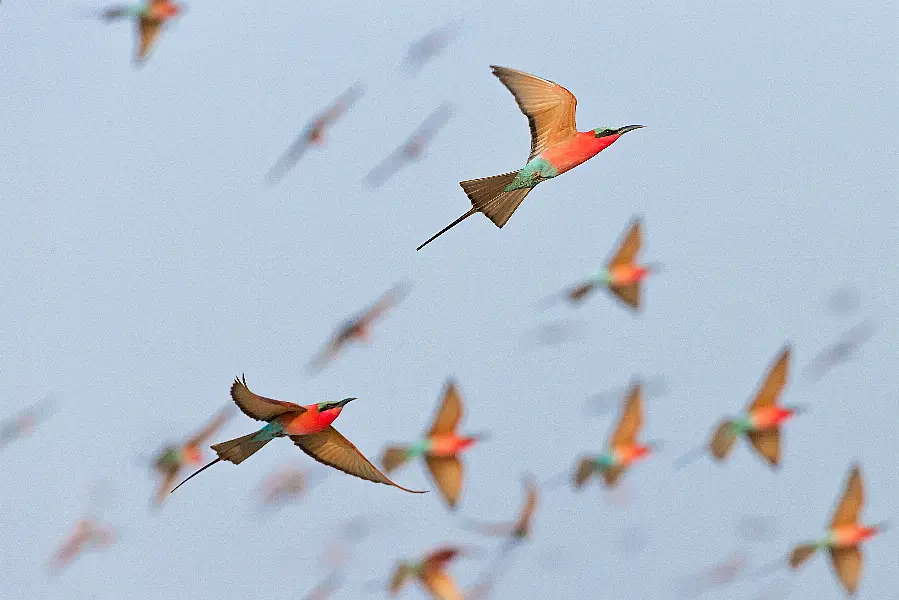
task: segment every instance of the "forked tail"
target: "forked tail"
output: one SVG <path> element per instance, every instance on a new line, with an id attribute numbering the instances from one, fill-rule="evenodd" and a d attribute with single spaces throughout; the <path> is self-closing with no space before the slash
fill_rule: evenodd
<path id="1" fill-rule="evenodd" d="M 384 452 L 382 456 L 381 463 L 386 474 L 389 474 L 404 464 L 409 458 L 408 448 L 404 446 L 389 446 Z"/>

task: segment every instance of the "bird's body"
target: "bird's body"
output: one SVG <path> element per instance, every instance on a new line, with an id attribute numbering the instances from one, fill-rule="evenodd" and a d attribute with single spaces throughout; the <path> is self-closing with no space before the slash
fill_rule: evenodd
<path id="1" fill-rule="evenodd" d="M 182 14 L 185 6 L 172 0 L 148 0 L 144 5 L 119 6 L 113 6 L 101 11 L 100 18 L 107 22 L 127 18 L 136 19 L 138 27 L 138 42 L 135 55 L 135 60 L 138 65 L 146 60 L 165 24 Z"/>

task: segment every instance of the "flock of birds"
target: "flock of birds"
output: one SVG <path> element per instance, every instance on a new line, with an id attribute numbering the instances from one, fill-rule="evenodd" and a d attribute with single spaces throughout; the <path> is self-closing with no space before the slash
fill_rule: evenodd
<path id="1" fill-rule="evenodd" d="M 242 376 L 231 384 L 231 398 L 241 413 L 265 425 L 243 436 L 210 445 L 217 457 L 177 484 L 185 469 L 203 463 L 204 448 L 233 415 L 227 406 L 190 438 L 161 449 L 152 463 L 160 481 L 152 502 L 159 508 L 179 486 L 218 462 L 242 463 L 276 437 L 287 437 L 303 452 L 321 464 L 365 480 L 392 486 L 409 493 L 425 493 L 396 484 L 389 476 L 410 461 L 421 458 L 448 509 L 457 509 L 465 481 L 462 455 L 485 438 L 485 434 L 462 433 L 463 401 L 457 382 L 447 381 L 433 421 L 419 439 L 386 445 L 377 467 L 332 425 L 353 398 L 302 405 L 257 395 Z M 478 211 L 502 228 L 533 187 L 582 164 L 640 125 L 598 128 L 582 132 L 575 128 L 576 97 L 565 88 L 551 81 L 514 69 L 492 66 L 493 73 L 511 93 L 530 126 L 531 148 L 524 167 L 499 175 L 460 182 L 473 208 L 423 243 L 418 250 Z M 518 517 L 507 523 L 468 522 L 469 528 L 506 539 L 481 583 L 463 592 L 449 572 L 449 565 L 467 550 L 459 546 L 439 547 L 418 560 L 400 562 L 386 581 L 390 595 L 396 595 L 413 579 L 436 600 L 485 597 L 510 550 L 529 536 L 541 489 L 569 485 L 578 490 L 597 478 L 607 488 L 614 488 L 629 469 L 652 455 L 659 445 L 641 440 L 645 381 L 634 381 L 624 395 L 619 417 L 603 451 L 574 459 L 571 469 L 540 482 L 530 475 L 524 478 L 524 499 Z M 772 468 L 780 466 L 783 425 L 802 412 L 802 407 L 782 405 L 780 399 L 790 374 L 791 346 L 782 347 L 745 411 L 714 426 L 710 441 L 681 458 L 675 466 L 680 469 L 704 454 L 724 462 L 741 436 Z M 798 569 L 818 551 L 828 551 L 837 577 L 850 596 L 858 589 L 862 567 L 861 545 L 886 527 L 863 524 L 864 491 L 861 467 L 853 464 L 824 537 L 799 544 L 770 567 Z M 548 299 L 580 304 L 599 288 L 609 291 L 626 310 L 641 311 L 642 284 L 661 267 L 639 261 L 643 235 L 641 218 L 633 219 L 601 270 Z M 137 24 L 136 62 L 145 62 L 165 25 L 183 13 L 185 7 L 172 0 L 149 0 L 145 5 L 109 7 L 98 14 L 104 20 L 133 19 Z M 348 89 L 310 123 L 264 178 L 272 186 L 286 176 L 309 147 L 323 144 L 326 130 L 345 114 L 365 90 L 361 83 Z M 348 344 L 368 340 L 374 322 L 402 301 L 406 291 L 398 285 L 359 315 L 347 321 L 308 366 L 311 374 L 326 367 Z M 367 181 L 376 187 L 388 179 L 407 161 L 420 157 L 425 146 L 452 114 L 448 104 L 434 111 L 401 147 L 370 172 Z M 263 481 L 261 493 L 263 507 L 280 506 L 309 492 L 328 472 L 316 475 L 296 466 L 278 470 Z M 80 519 L 49 563 L 57 571 L 88 549 L 107 546 L 115 542 L 115 532 L 92 517 Z M 847 358 L 876 332 L 872 323 L 862 322 L 813 360 L 802 375 L 817 378 Z M 27 433 L 52 414 L 52 402 L 41 402 L 11 419 L 0 428 L 0 448 Z M 428 34 L 410 49 L 405 66 L 417 69 L 446 45 L 452 29 L 443 27 Z M 735 556 L 702 577 L 710 586 L 728 583 L 746 569 L 745 557 Z M 337 568 L 307 597 L 325 599 L 342 585 Z M 341 534 L 339 555 L 365 532 L 358 523 Z M 346 559 L 339 556 L 328 563 L 337 565 Z"/>

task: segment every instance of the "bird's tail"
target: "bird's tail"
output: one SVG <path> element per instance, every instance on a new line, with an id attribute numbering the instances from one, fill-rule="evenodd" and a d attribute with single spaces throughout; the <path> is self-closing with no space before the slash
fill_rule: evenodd
<path id="1" fill-rule="evenodd" d="M 381 463 L 384 469 L 385 473 L 389 474 L 401 466 L 408 461 L 409 457 L 408 447 L 404 446 L 390 446 L 385 449 L 381 459 Z"/>
<path id="2" fill-rule="evenodd" d="M 253 439 L 259 432 L 254 432 L 244 436 L 210 446 L 217 454 L 220 460 L 225 460 L 238 465 L 266 445 L 270 439 L 258 440 Z"/>
<path id="3" fill-rule="evenodd" d="M 591 458 L 585 457 L 579 461 L 575 475 L 574 484 L 576 488 L 581 488 L 592 476 L 596 470 L 594 461 Z"/>
<path id="4" fill-rule="evenodd" d="M 800 567 L 817 552 L 818 546 L 811 544 L 803 544 L 795 547 L 789 557 L 789 565 L 791 569 L 797 569 Z"/>
<path id="5" fill-rule="evenodd" d="M 723 421 L 717 428 L 709 444 L 709 449 L 716 460 L 724 460 L 728 455 L 732 449 L 736 441 L 736 431 L 735 433 L 732 421 Z"/>

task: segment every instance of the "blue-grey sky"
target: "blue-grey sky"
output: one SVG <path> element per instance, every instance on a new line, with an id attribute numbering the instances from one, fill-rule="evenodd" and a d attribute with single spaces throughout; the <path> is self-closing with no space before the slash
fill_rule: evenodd
<path id="1" fill-rule="evenodd" d="M 61 409 L 33 435 L 4 448 L 0 478 L 0 596 L 11 598 L 115 599 L 301 597 L 324 576 L 315 559 L 334 527 L 365 508 L 388 519 L 360 547 L 338 598 L 363 598 L 365 580 L 386 576 L 394 561 L 442 542 L 495 544 L 463 530 L 434 493 L 415 496 L 334 473 L 305 500 L 264 521 L 256 518 L 254 488 L 270 470 L 289 460 L 312 463 L 281 440 L 239 467 L 219 464 L 180 490 L 158 515 L 147 511 L 155 481 L 137 459 L 194 431 L 226 402 L 232 377 L 244 372 L 254 392 L 304 403 L 358 395 L 335 425 L 373 459 L 387 442 L 409 440 L 425 430 L 446 377 L 456 376 L 467 404 L 466 430 L 490 430 L 492 438 L 468 452 L 461 515 L 487 519 L 512 517 L 520 504 L 522 472 L 548 477 L 604 444 L 615 416 L 585 417 L 584 399 L 642 373 L 667 376 L 669 395 L 647 402 L 645 436 L 665 441 L 664 451 L 626 474 L 627 505 L 619 506 L 598 489 L 545 493 L 532 537 L 495 588 L 495 598 L 668 598 L 682 575 L 722 559 L 742 543 L 733 533 L 739 514 L 771 514 L 782 527 L 778 539 L 751 547 L 758 565 L 823 532 L 852 460 L 863 464 L 872 522 L 897 515 L 895 389 L 899 130 L 897 5 L 835 2 L 613 2 L 449 4 L 329 2 L 190 3 L 189 12 L 165 32 L 145 68 L 132 68 L 133 26 L 73 18 L 90 4 L 7 1 L 0 6 L 0 96 L 2 103 L 0 202 L 0 365 L 7 388 L 0 411 L 6 417 L 53 391 Z M 508 91 L 490 73 L 490 63 L 516 68 L 559 82 L 577 95 L 579 128 L 646 124 L 585 165 L 534 190 L 502 231 L 478 214 L 418 253 L 414 247 L 471 206 L 457 182 L 522 167 L 529 145 L 527 125 Z M 881 327 L 856 358 L 813 385 L 793 379 L 784 399 L 812 409 L 786 426 L 783 469 L 773 473 L 742 444 L 724 466 L 704 460 L 676 473 L 672 461 L 706 438 L 718 417 L 741 410 L 781 345 L 790 340 L 797 368 L 854 322 L 828 312 L 826 294 L 844 284 L 860 290 L 861 310 Z M 634 317 L 601 292 L 576 310 L 563 305 L 539 313 L 536 302 L 597 269 L 634 214 L 645 218 L 644 258 L 666 267 L 646 285 L 644 314 Z M 338 324 L 400 280 L 411 284 L 408 299 L 376 326 L 370 347 L 353 347 L 324 373 L 310 378 L 301 368 Z M 94 481 L 112 481 L 98 510 L 121 531 L 118 545 L 84 556 L 59 577 L 48 576 L 45 562 L 86 507 Z M 277 187 L 263 186 L 265 173 L 311 117 L 356 80 L 368 84 L 364 97 Z M 362 177 L 444 100 L 456 111 L 423 158 L 374 191 Z M 407 46 L 430 29 L 461 16 L 464 34 L 412 80 L 397 71 Z M 898 586 L 894 533 L 868 543 L 860 598 L 885 598 Z M 843 597 L 824 556 L 795 576 L 791 599 Z M 557 347 L 534 346 L 533 330 L 556 319 L 574 319 L 583 331 Z M 451 568 L 462 584 L 472 583 L 485 559 L 472 557 Z M 707 598 L 752 598 L 763 582 L 751 580 Z M 648 536 L 643 552 L 627 554 L 618 543 L 636 527 Z M 417 463 L 395 474 L 405 486 L 431 486 Z M 239 436 L 257 426 L 241 414 L 216 439 Z"/>

